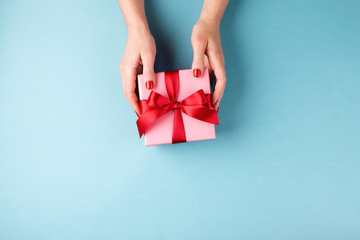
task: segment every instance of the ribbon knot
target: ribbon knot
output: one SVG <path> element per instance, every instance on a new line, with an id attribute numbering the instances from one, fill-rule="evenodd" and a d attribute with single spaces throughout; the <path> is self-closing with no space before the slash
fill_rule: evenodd
<path id="1" fill-rule="evenodd" d="M 140 102 L 142 113 L 137 121 L 140 138 L 143 135 L 153 122 L 170 111 L 174 111 L 174 120 L 172 138 L 172 143 L 186 142 L 186 138 L 184 125 L 181 114 L 182 113 L 199 120 L 209 123 L 218 124 L 217 112 L 212 109 L 211 100 L 211 94 L 205 94 L 202 88 L 181 101 L 177 101 L 177 97 L 179 86 L 179 71 L 169 71 L 164 73 L 165 75 L 165 84 L 168 95 L 169 98 L 165 97 L 154 91 L 151 92 L 147 100 L 141 100 Z"/>
<path id="2" fill-rule="evenodd" d="M 181 110 L 181 103 L 177 101 L 173 104 L 172 109 L 175 110 Z"/>

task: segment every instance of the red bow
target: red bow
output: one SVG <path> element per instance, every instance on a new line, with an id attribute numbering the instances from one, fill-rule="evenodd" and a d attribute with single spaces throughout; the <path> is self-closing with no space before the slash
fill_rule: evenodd
<path id="1" fill-rule="evenodd" d="M 181 114 L 182 112 L 196 119 L 213 124 L 218 124 L 217 112 L 211 108 L 211 94 L 205 94 L 202 89 L 197 91 L 181 101 L 177 101 L 177 95 L 179 87 L 179 71 L 167 71 L 165 74 L 165 84 L 169 99 L 153 91 L 150 94 L 147 100 L 141 100 L 140 102 L 142 110 L 142 113 L 137 122 L 140 137 L 144 134 L 149 126 L 160 117 L 172 110 L 174 111 L 174 119 L 172 139 L 172 143 L 186 142 L 186 138 L 184 125 Z"/>

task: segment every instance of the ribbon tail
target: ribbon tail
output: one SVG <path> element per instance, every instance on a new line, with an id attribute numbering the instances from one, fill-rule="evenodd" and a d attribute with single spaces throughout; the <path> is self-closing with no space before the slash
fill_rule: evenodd
<path id="1" fill-rule="evenodd" d="M 173 128 L 172 143 L 177 143 L 186 142 L 186 138 L 185 129 L 183 121 L 180 110 L 175 110 L 174 113 L 174 121 Z"/>

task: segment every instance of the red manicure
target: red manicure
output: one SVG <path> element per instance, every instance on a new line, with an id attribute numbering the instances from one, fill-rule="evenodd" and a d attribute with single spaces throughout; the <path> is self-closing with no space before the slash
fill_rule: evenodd
<path id="1" fill-rule="evenodd" d="M 193 76 L 197 78 L 201 76 L 201 70 L 197 68 L 195 69 L 193 69 Z"/>
<path id="2" fill-rule="evenodd" d="M 146 81 L 146 85 L 145 83 L 147 89 L 150 90 L 154 88 L 154 82 L 152 81 Z"/>

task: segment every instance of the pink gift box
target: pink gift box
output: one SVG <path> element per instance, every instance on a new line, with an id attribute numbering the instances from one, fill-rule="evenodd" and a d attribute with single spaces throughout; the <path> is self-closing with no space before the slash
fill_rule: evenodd
<path id="1" fill-rule="evenodd" d="M 172 144 L 172 138 L 174 119 L 174 111 L 170 111 L 159 118 L 146 129 L 144 138 L 146 146 L 166 144 Z M 177 101 L 180 101 L 197 91 L 201 89 L 203 90 L 205 94 L 211 94 L 209 74 L 207 68 L 204 69 L 201 77 L 197 78 L 194 77 L 191 69 L 181 70 L 178 71 L 179 75 L 179 86 L 177 98 Z M 191 117 L 181 112 L 185 130 L 186 137 L 186 141 L 193 141 L 215 139 L 216 137 L 214 124 L 202 121 Z M 142 75 L 138 75 L 138 87 L 140 100 L 147 100 L 152 90 L 163 96 L 168 98 L 168 95 L 165 84 L 165 72 L 160 72 L 156 74 L 155 87 L 151 90 L 146 89 L 145 84 L 145 80 Z"/>

